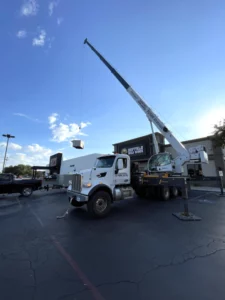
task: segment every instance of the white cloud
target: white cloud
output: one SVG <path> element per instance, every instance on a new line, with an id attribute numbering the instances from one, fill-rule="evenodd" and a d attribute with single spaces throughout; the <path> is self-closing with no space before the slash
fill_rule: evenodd
<path id="1" fill-rule="evenodd" d="M 37 14 L 38 12 L 39 6 L 36 0 L 29 0 L 25 1 L 21 8 L 21 14 L 24 16 L 33 16 Z"/>
<path id="2" fill-rule="evenodd" d="M 7 157 L 6 166 L 14 165 L 23 164 L 34 166 L 35 165 L 46 166 L 49 162 L 49 157 L 54 154 L 52 150 L 43 146 L 41 146 L 38 144 L 32 144 L 26 146 L 22 148 L 16 147 L 18 149 L 13 149 L 18 151 L 19 150 L 23 149 L 23 151 L 21 152 L 16 152 L 11 149 L 12 147 L 16 148 L 13 146 L 9 147 L 9 152 L 8 150 Z M 0 164 L 3 161 L 4 149 L 2 149 L 1 153 Z M 0 145 L 2 144 L 1 142 Z"/>
<path id="3" fill-rule="evenodd" d="M 70 139 L 74 138 L 79 135 L 82 135 L 84 136 L 87 135 L 80 130 L 92 124 L 89 122 L 81 122 L 81 124 L 79 125 L 75 123 L 66 124 L 59 122 L 61 123 L 57 124 L 58 119 L 58 115 L 57 113 L 53 113 L 53 114 L 49 116 L 49 123 L 50 127 L 49 127 L 52 131 L 52 141 L 58 142 L 58 143 L 67 141 Z"/>
<path id="4" fill-rule="evenodd" d="M 23 117 L 29 120 L 36 122 L 41 122 L 39 119 L 35 118 L 33 118 L 25 114 L 21 113 L 13 113 L 13 115 Z"/>
<path id="5" fill-rule="evenodd" d="M 51 1 L 49 4 L 48 9 L 49 7 L 49 16 L 52 16 L 55 6 L 56 8 L 59 2 L 57 1 Z"/>
<path id="6" fill-rule="evenodd" d="M 86 122 L 85 124 L 85 122 L 81 122 L 80 126 L 82 129 L 88 126 L 88 125 L 92 125 L 91 124 L 90 122 Z"/>
<path id="7" fill-rule="evenodd" d="M 9 149 L 16 150 L 21 150 L 22 148 L 22 146 L 18 144 L 14 143 L 10 143 L 9 145 Z"/>
<path id="8" fill-rule="evenodd" d="M 49 122 L 50 126 L 51 129 L 55 127 L 56 127 L 55 121 L 56 123 L 57 120 L 59 115 L 56 113 L 54 113 L 48 117 Z"/>
<path id="9" fill-rule="evenodd" d="M 29 162 L 29 164 L 36 165 L 44 165 L 44 166 L 49 163 L 49 158 L 52 154 L 53 156 L 53 151 L 49 148 L 47 148 L 38 144 L 30 144 L 32 145 L 28 145 L 25 149 L 27 162 L 28 160 Z"/>
<path id="10" fill-rule="evenodd" d="M 6 156 L 8 156 L 8 158 L 6 162 L 6 167 L 12 165 L 12 166 L 20 164 L 23 164 L 32 166 L 36 165 L 45 166 L 49 163 L 49 157 L 44 157 L 40 155 L 34 155 L 32 156 L 26 153 L 16 153 L 14 154 L 10 153 Z"/>
<path id="11" fill-rule="evenodd" d="M 21 38 L 25 38 L 27 35 L 27 34 L 26 30 L 19 30 L 16 35 L 17 37 L 21 39 Z"/>
<path id="12" fill-rule="evenodd" d="M 31 144 L 26 147 L 26 151 L 30 153 L 32 153 L 36 155 L 39 154 L 37 155 L 41 154 L 41 155 L 49 157 L 52 153 L 52 150 L 39 145 L 40 144 Z"/>
<path id="13" fill-rule="evenodd" d="M 8 149 L 15 150 L 21 150 L 22 148 L 22 146 L 18 144 L 14 143 L 9 143 L 8 148 Z M 6 146 L 6 142 L 2 142 L 0 143 L 0 147 L 1 147 L 5 148 Z"/>
<path id="14" fill-rule="evenodd" d="M 33 39 L 32 45 L 35 46 L 39 46 L 41 47 L 45 45 L 46 33 L 46 31 L 45 30 L 41 30 L 39 35 L 38 37 Z"/>
<path id="15" fill-rule="evenodd" d="M 63 21 L 63 18 L 62 17 L 58 17 L 57 20 L 57 24 L 60 26 Z"/>
<path id="16" fill-rule="evenodd" d="M 53 136 L 52 141 L 59 142 L 59 143 L 62 142 L 66 141 L 69 139 L 75 138 L 78 135 L 82 135 L 82 133 L 80 131 L 79 125 L 74 123 L 67 125 L 68 124 L 59 123 L 61 124 L 57 125 L 53 128 L 52 129 L 52 134 Z"/>

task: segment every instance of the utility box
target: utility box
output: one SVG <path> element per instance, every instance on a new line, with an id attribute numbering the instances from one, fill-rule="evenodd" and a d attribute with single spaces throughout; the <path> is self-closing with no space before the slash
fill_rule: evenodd
<path id="1" fill-rule="evenodd" d="M 84 141 L 80 140 L 72 140 L 73 147 L 77 149 L 84 149 Z"/>

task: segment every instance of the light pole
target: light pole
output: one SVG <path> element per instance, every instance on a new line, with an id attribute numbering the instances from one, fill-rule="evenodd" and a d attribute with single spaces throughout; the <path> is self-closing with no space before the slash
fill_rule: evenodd
<path id="1" fill-rule="evenodd" d="M 9 140 L 10 138 L 14 138 L 16 137 L 9 134 L 3 134 L 2 136 L 7 138 L 6 148 L 5 153 L 3 164 L 2 173 L 4 172 L 6 158 L 8 146 Z"/>

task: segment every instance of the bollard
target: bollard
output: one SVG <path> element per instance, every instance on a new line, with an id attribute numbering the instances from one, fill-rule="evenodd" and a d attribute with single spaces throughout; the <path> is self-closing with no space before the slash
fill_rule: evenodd
<path id="1" fill-rule="evenodd" d="M 224 196 L 223 187 L 223 173 L 222 168 L 219 167 L 218 170 L 219 172 L 220 184 L 221 194 L 220 192 L 219 196 Z"/>
<path id="2" fill-rule="evenodd" d="M 188 217 L 189 216 L 189 212 L 188 199 L 188 191 L 186 183 L 184 187 L 182 190 L 182 197 L 184 201 L 184 216 Z"/>
<path id="3" fill-rule="evenodd" d="M 223 196 L 224 195 L 223 190 L 223 178 L 221 175 L 220 179 L 220 183 L 221 195 Z"/>
<path id="4" fill-rule="evenodd" d="M 189 212 L 188 193 L 188 187 L 186 178 L 184 178 L 184 182 L 182 188 L 182 196 L 184 204 L 184 210 L 183 212 L 173 213 L 171 214 L 180 220 L 185 221 L 200 221 L 201 219 L 201 218 Z"/>

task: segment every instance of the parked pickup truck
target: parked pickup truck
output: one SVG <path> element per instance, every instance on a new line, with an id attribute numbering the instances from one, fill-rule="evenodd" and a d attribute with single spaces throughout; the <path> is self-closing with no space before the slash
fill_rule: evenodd
<path id="1" fill-rule="evenodd" d="M 4 174 L 0 174 L 0 194 L 4 194 L 19 193 L 23 196 L 26 197 L 30 196 L 33 192 L 33 191 L 37 190 L 42 186 L 42 182 L 41 180 L 33 179 L 14 179 L 14 175 L 12 174 L 6 174 L 2 173 Z"/>

